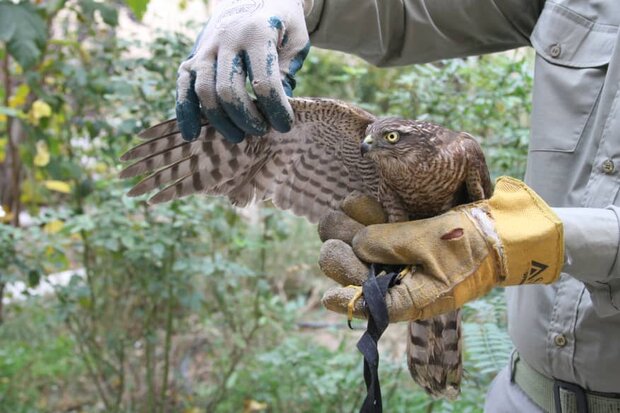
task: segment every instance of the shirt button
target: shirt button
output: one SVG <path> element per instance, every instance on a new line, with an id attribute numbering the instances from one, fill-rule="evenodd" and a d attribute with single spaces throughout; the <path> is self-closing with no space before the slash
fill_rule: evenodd
<path id="1" fill-rule="evenodd" d="M 614 172 L 615 168 L 614 162 L 612 160 L 608 159 L 602 163 L 602 169 L 605 174 L 611 174 Z"/>
<path id="2" fill-rule="evenodd" d="M 551 57 L 556 58 L 560 56 L 561 52 L 561 45 L 557 43 L 554 44 L 550 46 L 550 53 Z"/>
<path id="3" fill-rule="evenodd" d="M 567 341 L 566 337 L 562 334 L 559 334 L 554 337 L 554 341 L 557 347 L 564 347 L 567 343 Z"/>

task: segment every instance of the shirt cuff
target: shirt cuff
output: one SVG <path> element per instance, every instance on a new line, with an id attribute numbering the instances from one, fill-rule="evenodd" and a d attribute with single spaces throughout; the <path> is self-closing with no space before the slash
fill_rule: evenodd
<path id="1" fill-rule="evenodd" d="M 323 8 L 323 0 L 304 0 L 304 12 L 307 30 L 309 34 L 313 33 L 318 27 L 322 12 Z"/>
<path id="2" fill-rule="evenodd" d="M 619 261 L 620 235 L 620 208 L 613 206 L 606 208 L 553 208 L 563 223 L 564 230 L 565 256 L 564 272 L 583 282 L 589 291 L 592 301 L 597 312 L 601 316 L 616 314 L 620 312 L 620 268 Z"/>

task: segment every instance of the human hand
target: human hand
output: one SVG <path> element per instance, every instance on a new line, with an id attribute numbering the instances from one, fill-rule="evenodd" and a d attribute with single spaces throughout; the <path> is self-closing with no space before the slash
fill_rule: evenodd
<path id="1" fill-rule="evenodd" d="M 271 127 L 280 132 L 289 132 L 293 119 L 293 112 L 287 98 L 295 87 L 295 73 L 300 69 L 309 50 L 309 40 L 304 18 L 304 0 L 228 0 L 219 2 L 213 15 L 200 34 L 190 55 L 179 67 L 177 85 L 177 118 L 183 138 L 190 141 L 197 138 L 201 129 L 201 112 L 222 135 L 231 142 L 241 142 L 246 135 L 262 135 Z M 256 97 L 254 101 L 245 89 L 248 77 Z"/>
<path id="2" fill-rule="evenodd" d="M 319 224 L 322 240 L 331 239 L 323 244 L 319 263 L 325 274 L 343 286 L 327 290 L 323 298 L 324 306 L 333 311 L 346 314 L 350 303 L 354 304 L 353 313 L 356 317 L 365 318 L 365 310 L 362 300 L 354 301 L 359 286 L 365 281 L 368 271 L 365 263 L 395 264 L 409 266 L 399 283 L 388 290 L 386 300 L 390 321 L 425 319 L 459 308 L 464 304 L 485 294 L 496 285 L 502 286 L 554 282 L 558 277 L 564 261 L 564 246 L 562 224 L 549 207 L 526 184 L 511 178 L 502 178 L 497 182 L 494 195 L 491 199 L 461 206 L 434 218 L 408 222 L 354 227 L 351 223 L 346 224 L 351 230 L 344 231 L 329 214 Z M 343 208 L 344 215 L 353 220 L 347 212 L 352 207 Z M 347 219 L 341 218 L 339 222 L 348 223 Z M 350 240 L 351 246 L 341 239 Z"/>

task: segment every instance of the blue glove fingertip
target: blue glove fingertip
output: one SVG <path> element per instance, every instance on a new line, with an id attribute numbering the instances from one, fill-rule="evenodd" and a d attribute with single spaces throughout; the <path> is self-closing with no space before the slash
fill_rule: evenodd
<path id="1" fill-rule="evenodd" d="M 296 85 L 296 81 L 294 77 L 289 74 L 286 74 L 284 79 L 282 81 L 282 85 L 284 89 L 286 96 L 291 97 L 293 97 L 293 90 L 295 89 Z"/>
<path id="2" fill-rule="evenodd" d="M 289 65 L 289 72 L 291 76 L 294 76 L 301 68 L 310 50 L 311 45 L 309 41 L 302 50 L 301 49 L 297 55 L 292 59 Z"/>
<path id="3" fill-rule="evenodd" d="M 229 142 L 234 144 L 242 142 L 245 138 L 246 134 L 242 130 L 232 123 L 232 122 L 221 109 L 212 109 L 204 111 L 205 116 L 213 127 Z"/>
<path id="4" fill-rule="evenodd" d="M 177 94 L 176 113 L 178 126 L 184 140 L 188 141 L 192 141 L 198 138 L 202 127 L 201 122 L 200 101 L 194 89 L 196 76 L 195 72 L 191 72 L 190 77 L 190 86 L 186 93 L 185 100 L 181 101 L 178 100 L 178 92 Z"/>
<path id="5" fill-rule="evenodd" d="M 280 98 L 280 96 L 275 89 L 272 89 L 269 96 L 257 96 L 257 103 L 260 109 L 268 118 L 269 122 L 276 131 L 283 133 L 289 132 L 291 129 L 293 120 Z"/>
<path id="6" fill-rule="evenodd" d="M 288 97 L 293 97 L 293 91 L 296 86 L 295 74 L 300 70 L 309 52 L 310 48 L 310 42 L 308 42 L 304 48 L 294 57 L 289 65 L 289 69 L 282 81 L 282 84 L 285 92 Z"/>

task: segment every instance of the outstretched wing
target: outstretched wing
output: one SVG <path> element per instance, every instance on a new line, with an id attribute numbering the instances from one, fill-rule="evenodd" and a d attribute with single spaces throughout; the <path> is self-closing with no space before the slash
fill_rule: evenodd
<path id="1" fill-rule="evenodd" d="M 174 119 L 155 126 L 142 132 L 140 136 L 148 140 L 125 153 L 121 160 L 138 160 L 124 169 L 119 176 L 126 178 L 147 174 L 149 175 L 132 188 L 128 195 L 135 196 L 159 189 L 149 202 L 159 203 L 196 193 L 226 196 L 234 205 L 245 206 L 256 201 L 271 199 L 277 207 L 308 218 L 312 222 L 316 222 L 327 210 L 337 208 L 341 200 L 355 190 L 378 197 L 378 178 L 374 165 L 360 154 L 359 145 L 367 126 L 376 119 L 373 115 L 347 103 L 328 99 L 296 98 L 290 99 L 296 118 L 292 130 L 286 134 L 272 131 L 261 137 L 249 136 L 240 144 L 230 144 L 204 120 L 200 137 L 191 143 L 183 140 Z"/>

